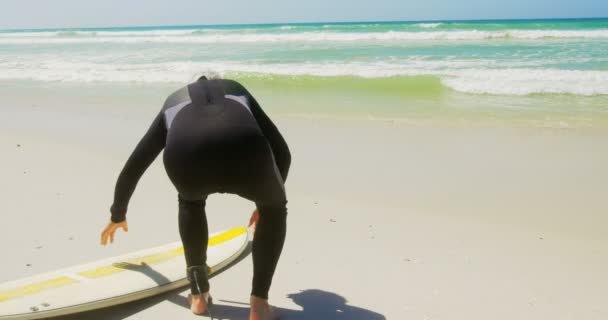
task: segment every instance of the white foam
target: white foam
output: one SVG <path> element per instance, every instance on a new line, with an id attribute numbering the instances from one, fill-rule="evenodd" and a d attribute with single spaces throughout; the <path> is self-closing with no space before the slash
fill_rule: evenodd
<path id="1" fill-rule="evenodd" d="M 1 32 L 0 35 L 0 39 L 7 38 L 28 38 L 47 37 L 55 37 L 60 33 L 58 32 Z"/>
<path id="2" fill-rule="evenodd" d="M 191 35 L 195 32 L 200 32 L 209 31 L 211 30 L 199 29 L 181 29 L 179 30 L 152 30 L 130 31 L 73 31 L 69 30 L 59 31 L 22 32 L 4 33 L 0 33 L 0 39 L 7 38 L 22 38 L 29 39 L 33 38 L 52 39 L 60 41 L 62 38 L 74 36 L 95 38 L 96 37 L 139 37 L 172 36 L 178 36 Z"/>
<path id="3" fill-rule="evenodd" d="M 14 33 L 0 34 L 0 44 L 68 44 L 91 43 L 232 43 L 256 43 L 317 42 L 356 42 L 360 41 L 379 42 L 396 42 L 430 40 L 477 40 L 500 39 L 570 39 L 575 38 L 608 39 L 608 29 L 599 29 L 597 30 L 578 31 L 572 30 L 530 30 L 486 31 L 473 30 L 465 31 L 432 31 L 410 32 L 393 31 L 385 32 L 367 32 L 355 33 L 322 31 L 316 32 L 274 33 L 240 33 L 204 32 L 199 34 L 200 30 L 167 30 L 145 31 L 123 31 L 111 32 L 105 31 L 85 33 L 78 33 L 79 37 L 68 37 L 44 33 L 30 33 L 20 34 Z"/>
<path id="4" fill-rule="evenodd" d="M 601 39 L 608 38 L 608 29 L 599 29 L 595 30 L 527 30 L 514 30 L 508 31 L 508 37 L 516 39 L 532 39 L 555 38 L 557 39 L 562 38 L 594 38 Z"/>
<path id="5" fill-rule="evenodd" d="M 453 72 L 442 78 L 442 83 L 457 91 L 478 94 L 525 95 L 538 93 L 551 94 L 569 94 L 589 96 L 596 95 L 608 95 L 608 71 L 590 71 L 546 69 L 525 69 L 500 69 L 496 70 L 470 69 Z"/>
<path id="6" fill-rule="evenodd" d="M 442 25 L 442 23 L 417 23 L 419 24 L 414 24 L 414 26 L 422 28 L 436 28 Z"/>
<path id="7" fill-rule="evenodd" d="M 96 36 L 112 37 L 116 36 L 119 37 L 148 37 L 161 36 L 159 37 L 168 36 L 180 36 L 191 35 L 194 33 L 198 32 L 202 33 L 208 31 L 204 29 L 183 29 L 179 30 L 158 30 L 136 31 L 103 31 L 95 32 Z"/>
<path id="8" fill-rule="evenodd" d="M 418 58 L 387 62 L 337 62 L 315 63 L 284 63 L 260 64 L 230 61 L 198 62 L 175 62 L 140 64 L 125 63 L 117 64 L 89 61 L 76 62 L 60 57 L 49 57 L 45 59 L 16 59 L 0 61 L 0 80 L 22 80 L 76 82 L 112 82 L 125 83 L 129 82 L 150 83 L 183 83 L 193 80 L 194 73 L 211 72 L 219 75 L 232 74 L 249 74 L 297 76 L 353 76 L 367 78 L 381 78 L 399 76 L 419 76 L 423 75 L 439 77 L 444 85 L 460 92 L 476 94 L 525 95 L 537 93 L 587 95 L 608 95 L 608 71 L 593 71 L 546 69 L 533 69 L 530 64 L 515 62 L 508 67 L 495 65 L 486 60 L 453 60 L 431 61 Z"/>

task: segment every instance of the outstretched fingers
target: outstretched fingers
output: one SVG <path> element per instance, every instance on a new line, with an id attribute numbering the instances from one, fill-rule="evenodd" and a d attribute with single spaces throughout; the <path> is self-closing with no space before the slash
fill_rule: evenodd
<path id="1" fill-rule="evenodd" d="M 124 222 L 116 223 L 110 222 L 107 226 L 102 233 L 101 238 L 101 245 L 105 246 L 108 242 L 113 243 L 116 230 L 121 227 L 125 232 L 128 232 L 128 226 L 126 221 L 122 221 Z"/>
<path id="2" fill-rule="evenodd" d="M 111 244 L 113 241 L 115 229 L 110 226 L 104 230 L 102 234 L 101 243 L 101 244 L 105 246 L 108 242 L 109 239 Z"/>
<path id="3" fill-rule="evenodd" d="M 103 231 L 101 237 L 101 245 L 105 245 L 104 246 L 107 244 L 108 236 L 108 231 L 107 229 Z"/>

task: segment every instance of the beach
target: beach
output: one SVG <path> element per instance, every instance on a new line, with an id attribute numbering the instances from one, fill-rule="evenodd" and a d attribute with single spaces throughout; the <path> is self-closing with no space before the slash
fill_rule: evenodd
<path id="1" fill-rule="evenodd" d="M 322 64 L 351 67 L 355 72 L 392 70 L 361 58 L 353 64 L 312 59 L 311 66 L 298 60 L 272 73 L 288 55 L 240 44 L 256 57 L 268 54 L 268 61 L 255 60 L 248 68 L 242 57 L 223 57 L 233 62 L 192 62 L 185 72 L 179 62 L 155 61 L 161 55 L 147 47 L 172 43 L 208 45 L 208 34 L 166 35 L 180 30 L 98 30 L 94 36 L 73 34 L 0 36 L 0 43 L 10 49 L 0 57 L 0 147 L 3 151 L 0 185 L 4 200 L 0 205 L 5 218 L 0 238 L 0 251 L 4 255 L 0 275 L 2 282 L 98 260 L 179 240 L 177 221 L 177 196 L 159 157 L 140 180 L 128 211 L 129 233 L 118 232 L 114 245 L 100 246 L 100 233 L 107 223 L 116 179 L 128 156 L 160 110 L 166 96 L 207 68 L 244 82 L 287 139 L 293 157 L 286 188 L 289 202 L 287 238 L 269 298 L 283 319 L 608 319 L 608 232 L 608 183 L 608 119 L 605 56 L 593 50 L 592 57 L 561 61 L 570 67 L 542 66 L 537 70 L 512 64 L 525 58 L 500 59 L 501 54 L 492 53 L 499 70 L 477 70 L 487 61 L 433 68 L 421 61 L 426 74 L 411 74 L 413 64 L 401 64 L 401 74 L 347 74 L 317 67 Z M 441 29 L 444 38 L 424 40 L 427 47 L 446 45 L 446 35 L 475 48 L 544 41 L 547 47 L 603 46 L 605 19 L 581 27 L 587 38 L 557 23 L 539 35 L 526 26 L 515 26 L 508 39 L 460 39 L 474 34 L 503 32 L 495 26 L 475 26 L 477 33 Z M 188 290 L 184 288 L 157 297 L 57 319 L 195 319 L 187 305 Z M 252 258 L 248 257 L 211 280 L 215 319 L 247 319 L 252 270 Z M 255 205 L 235 196 L 217 194 L 206 201 L 210 232 L 246 224 Z M 379 46 L 386 41 L 404 41 L 412 48 L 417 41 L 410 30 L 397 30 L 399 39 L 374 39 L 369 33 L 388 34 L 382 25 L 366 33 L 342 34 Z M 90 53 L 104 44 L 121 48 L 120 60 L 147 56 L 144 68 L 131 60 L 104 67 L 105 55 Z M 278 27 L 254 38 L 267 43 L 275 37 L 292 45 L 311 42 Z M 137 43 L 141 32 L 164 32 L 161 38 Z M 57 53 L 74 43 L 81 47 L 68 58 Z M 342 43 L 336 32 L 324 35 L 329 43 Z M 447 28 L 439 24 L 403 28 Z M 323 48 L 309 49 L 323 56 Z M 547 33 L 560 35 L 547 41 Z M 11 59 L 24 52 L 18 63 Z M 103 32 L 136 33 L 118 35 Z"/>
<path id="2" fill-rule="evenodd" d="M 425 125 L 371 120 L 310 119 L 293 117 L 279 117 L 274 119 L 292 148 L 293 165 L 287 185 L 289 200 L 288 237 L 271 293 L 271 301 L 290 319 L 395 319 L 412 318 L 429 319 L 500 318 L 604 319 L 608 312 L 603 301 L 608 284 L 605 274 L 608 258 L 606 188 L 608 152 L 606 129 L 513 128 L 509 127 Z M 28 276 L 178 240 L 175 191 L 164 173 L 161 161 L 157 160 L 140 182 L 128 214 L 130 233 L 119 233 L 113 246 L 99 246 L 99 235 L 109 217 L 108 211 L 116 176 L 157 110 L 113 113 L 86 102 L 76 108 L 47 105 L 3 107 L 1 142 L 4 156 L 2 188 L 6 200 L 1 205 L 8 219 L 0 242 L 5 256 L 2 281 Z M 211 280 L 215 316 L 224 319 L 243 319 L 247 313 L 246 304 L 250 288 L 251 262 L 249 258 Z M 160 319 L 169 316 L 192 317 L 185 303 L 186 290 L 180 290 L 154 298 L 87 314 L 86 319 Z M 254 206 L 234 196 L 214 195 L 207 204 L 211 231 L 245 224 Z M 80 319 L 81 314 L 65 319 Z"/>

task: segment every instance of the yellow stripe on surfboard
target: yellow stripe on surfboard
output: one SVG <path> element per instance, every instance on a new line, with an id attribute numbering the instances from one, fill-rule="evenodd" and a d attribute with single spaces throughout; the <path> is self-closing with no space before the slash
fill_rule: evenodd
<path id="1" fill-rule="evenodd" d="M 234 228 L 225 232 L 210 238 L 208 244 L 210 246 L 214 246 L 230 240 L 235 238 L 247 232 L 247 230 L 244 226 L 239 228 Z M 182 247 L 182 251 L 183 253 L 183 249 Z"/>
<path id="2" fill-rule="evenodd" d="M 99 268 L 78 273 L 81 276 L 92 279 L 100 278 L 105 276 L 124 271 L 129 269 L 129 265 L 136 267 L 146 265 L 150 265 L 169 260 L 184 253 L 183 247 L 131 260 Z M 237 237 L 246 232 L 246 228 L 235 228 L 210 238 L 208 244 L 210 246 L 214 246 L 230 240 Z"/>
<path id="3" fill-rule="evenodd" d="M 137 268 L 145 265 L 149 265 L 169 260 L 175 257 L 183 254 L 183 248 L 179 248 L 168 251 L 122 262 L 113 264 L 113 265 L 101 267 L 96 269 L 80 272 L 77 274 L 80 276 L 92 279 L 96 279 L 127 270 L 134 267 Z"/>
<path id="4" fill-rule="evenodd" d="M 14 289 L 7 291 L 0 291 L 0 302 L 2 302 L 19 297 L 23 296 L 37 293 L 46 290 L 61 287 L 65 285 L 75 283 L 79 281 L 68 277 L 60 277 L 57 278 L 29 285 L 19 288 Z"/>
<path id="5" fill-rule="evenodd" d="M 150 265 L 166 261 L 181 255 L 185 252 L 182 247 L 163 252 L 143 257 L 122 262 L 107 266 L 81 272 L 77 274 L 81 276 L 92 279 L 96 279 L 110 275 L 146 265 Z M 0 303 L 9 300 L 51 289 L 52 289 L 79 282 L 78 280 L 65 276 L 56 278 L 5 291 L 0 291 Z M 234 228 L 213 237 L 209 238 L 209 246 L 215 246 L 235 238 L 247 232 L 246 228 L 242 227 L 240 228 Z"/>

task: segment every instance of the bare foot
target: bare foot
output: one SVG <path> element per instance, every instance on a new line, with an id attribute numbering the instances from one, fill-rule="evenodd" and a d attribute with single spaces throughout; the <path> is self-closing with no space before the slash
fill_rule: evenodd
<path id="1" fill-rule="evenodd" d="M 202 295 L 198 294 L 199 295 L 189 295 L 188 298 L 188 303 L 190 304 L 191 310 L 194 314 L 199 315 L 201 315 L 207 312 L 208 308 L 207 301 L 209 301 L 209 293 L 207 292 Z"/>
<path id="2" fill-rule="evenodd" d="M 250 305 L 251 307 L 249 320 L 275 320 L 277 319 L 274 314 L 272 307 L 269 305 L 267 300 L 253 296 L 250 296 Z"/>

